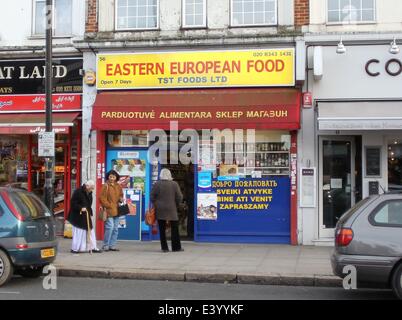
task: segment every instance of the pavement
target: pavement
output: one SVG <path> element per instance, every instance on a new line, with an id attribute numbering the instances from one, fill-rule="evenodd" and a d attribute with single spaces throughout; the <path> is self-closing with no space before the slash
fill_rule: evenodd
<path id="1" fill-rule="evenodd" d="M 71 240 L 60 238 L 58 255 L 54 264 L 60 276 L 125 279 L 180 281 L 255 284 L 329 287 L 342 287 L 341 279 L 333 275 L 330 262 L 331 247 L 258 244 L 233 244 L 182 242 L 184 252 L 171 252 L 165 253 L 161 251 L 159 241 L 147 241 L 143 242 L 123 241 L 118 242 L 119 252 L 88 253 L 70 254 Z"/>

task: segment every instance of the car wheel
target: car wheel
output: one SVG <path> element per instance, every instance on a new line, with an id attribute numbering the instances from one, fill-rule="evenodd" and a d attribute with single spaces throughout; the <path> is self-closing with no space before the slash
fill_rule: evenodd
<path id="1" fill-rule="evenodd" d="M 392 283 L 391 281 L 392 288 L 397 297 L 402 300 L 402 263 L 400 263 L 395 270 L 392 277 Z"/>
<path id="2" fill-rule="evenodd" d="M 24 269 L 20 269 L 16 272 L 20 275 L 27 278 L 37 278 L 43 275 L 43 268 L 45 267 L 41 266 L 43 267 L 31 267 Z"/>
<path id="3" fill-rule="evenodd" d="M 5 284 L 10 280 L 13 275 L 13 266 L 8 256 L 4 251 L 0 250 L 0 287 Z"/>

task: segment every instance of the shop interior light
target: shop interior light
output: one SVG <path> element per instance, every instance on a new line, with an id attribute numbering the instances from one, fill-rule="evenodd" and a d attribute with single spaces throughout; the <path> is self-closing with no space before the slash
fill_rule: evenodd
<path id="1" fill-rule="evenodd" d="M 337 46 L 336 53 L 338 54 L 342 54 L 346 53 L 346 49 L 342 41 L 342 37 L 340 40 L 340 41 Z"/>
<path id="2" fill-rule="evenodd" d="M 400 51 L 400 49 L 396 42 L 396 38 L 394 38 L 390 45 L 389 52 L 392 54 L 398 54 Z"/>

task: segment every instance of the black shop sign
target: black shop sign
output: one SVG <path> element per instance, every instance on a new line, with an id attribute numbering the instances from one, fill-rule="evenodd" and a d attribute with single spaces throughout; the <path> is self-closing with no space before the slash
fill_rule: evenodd
<path id="1" fill-rule="evenodd" d="M 45 80 L 46 68 L 44 59 L 38 60 L 0 60 L 0 95 L 33 94 L 45 94 Z M 83 68 L 83 62 L 82 58 L 65 58 L 63 59 L 53 59 L 53 93 L 58 93 L 62 94 L 69 93 L 82 93 L 82 77 L 79 70 Z"/>

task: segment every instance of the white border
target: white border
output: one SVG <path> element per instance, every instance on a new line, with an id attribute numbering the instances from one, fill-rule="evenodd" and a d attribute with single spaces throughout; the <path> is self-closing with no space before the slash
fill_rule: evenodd
<path id="1" fill-rule="evenodd" d="M 139 52 L 133 53 L 129 52 L 97 53 L 96 56 L 96 70 L 98 75 L 99 67 L 99 55 L 137 55 L 152 54 L 156 54 L 160 55 L 165 53 L 168 54 L 177 53 L 175 54 L 186 53 L 200 53 L 227 52 L 241 52 L 263 50 L 292 50 L 293 54 L 293 64 L 294 68 L 293 73 L 293 81 L 288 84 L 263 85 L 265 84 L 257 85 L 231 85 L 209 86 L 168 86 L 170 87 L 163 86 L 141 87 L 108 88 L 100 88 L 98 84 L 99 80 L 99 76 L 96 77 L 96 89 L 101 91 L 120 90 L 140 90 L 147 89 L 151 90 L 156 89 L 170 89 L 185 88 L 189 89 L 198 88 L 224 88 L 247 87 L 267 87 L 271 88 L 276 87 L 294 87 L 296 82 L 296 65 L 295 48 L 293 47 L 285 48 L 255 48 L 235 50 L 216 50 L 194 51 L 189 50 L 181 51 L 171 51 Z"/>

